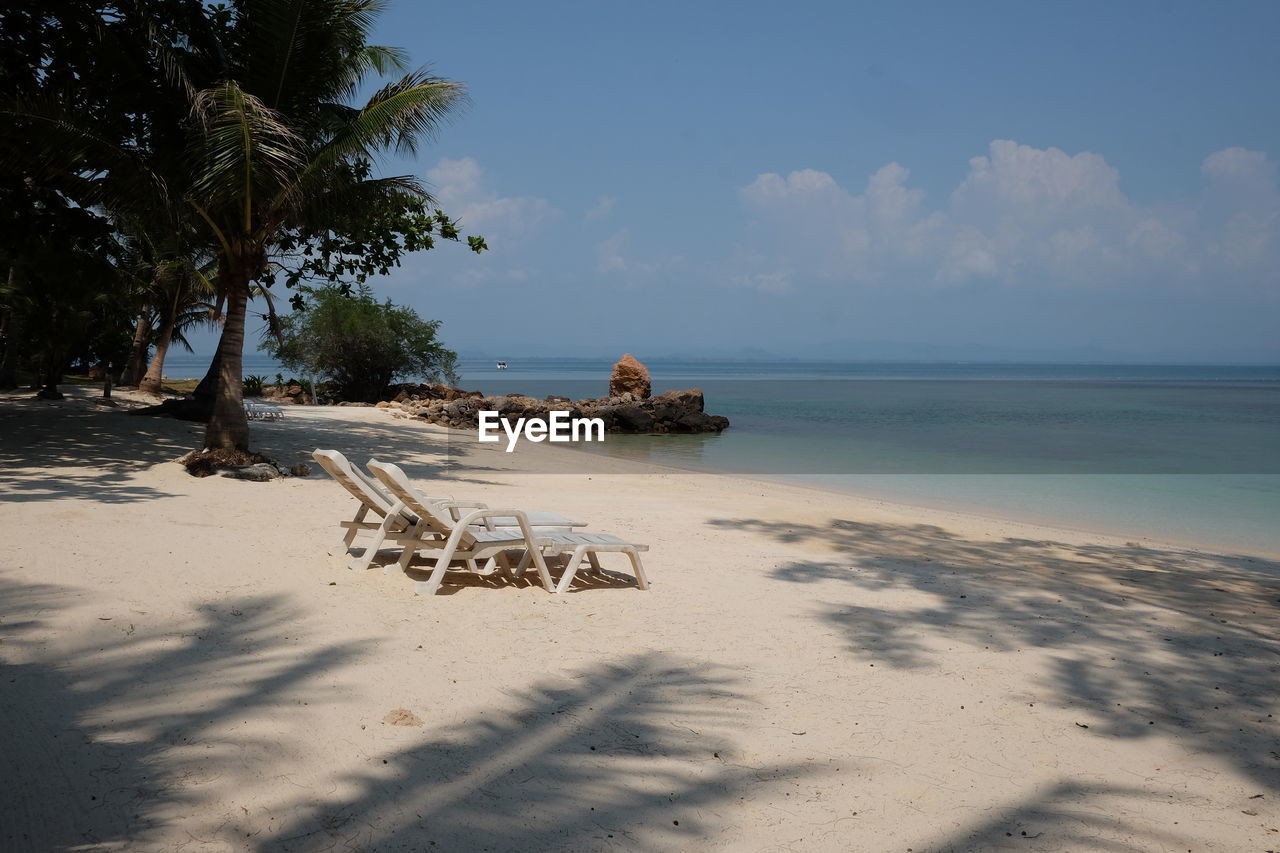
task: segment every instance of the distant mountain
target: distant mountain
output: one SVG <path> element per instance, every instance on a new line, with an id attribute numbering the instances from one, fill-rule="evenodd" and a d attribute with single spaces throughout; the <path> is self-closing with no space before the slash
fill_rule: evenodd
<path id="1" fill-rule="evenodd" d="M 553 342 L 535 342 L 511 345 L 500 350 L 490 347 L 460 350 L 460 357 L 469 359 L 517 361 L 522 358 L 576 358 L 614 361 L 627 350 L 641 360 L 692 360 L 765 361 L 818 360 L 822 361 L 954 363 L 958 362 L 1070 364 L 1280 364 L 1280 350 L 1258 348 L 1218 349 L 1195 353 L 1172 351 L 1126 351 L 1090 346 L 1030 348 L 978 344 L 943 344 L 891 341 L 827 341 L 812 343 L 783 352 L 756 346 L 730 347 L 634 347 L 614 352 L 605 352 L 596 347 L 577 349 Z"/>

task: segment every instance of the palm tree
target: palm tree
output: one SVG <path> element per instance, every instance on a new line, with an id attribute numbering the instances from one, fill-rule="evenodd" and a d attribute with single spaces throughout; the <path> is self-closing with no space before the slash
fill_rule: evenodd
<path id="1" fill-rule="evenodd" d="M 346 104 L 371 74 L 404 67 L 401 51 L 368 44 L 368 35 L 384 4 L 378 0 L 256 0 L 239 4 L 231 36 L 229 77 L 214 86 L 192 91 L 195 173 L 188 199 L 217 245 L 218 267 L 214 288 L 226 306 L 218 354 L 219 374 L 215 400 L 204 443 L 206 448 L 247 450 L 248 426 L 242 403 L 241 378 L 247 304 L 253 282 L 267 275 L 272 251 L 327 229 L 330 218 L 357 208 L 401 204 L 405 198 L 430 200 L 425 188 L 413 177 L 368 177 L 368 162 L 383 151 L 413 152 L 420 141 L 431 136 L 448 113 L 465 97 L 462 85 L 416 70 L 380 89 L 359 109 Z"/>
<path id="2" fill-rule="evenodd" d="M 166 257 L 177 259 L 206 247 L 215 255 L 214 298 L 225 307 L 223 331 L 215 359 L 216 389 L 204 447 L 247 450 L 249 432 L 240 394 L 247 305 L 253 283 L 270 284 L 272 256 L 339 230 L 337 221 L 359 230 L 376 219 L 376 211 L 429 203 L 427 190 L 414 177 L 370 177 L 370 161 L 384 152 L 411 153 L 465 97 L 462 85 L 416 70 L 381 88 L 360 108 L 347 104 L 372 75 L 406 71 L 401 50 L 368 44 L 370 30 L 385 4 L 380 0 L 233 0 L 229 8 L 180 2 L 171 20 L 147 19 L 151 4 L 121 3 L 135 25 L 122 28 L 151 54 L 145 64 L 169 82 L 154 84 L 152 100 L 139 99 L 138 131 L 123 142 L 96 134 L 92 116 L 78 115 L 65 104 L 35 100 L 1 111 L 14 120 L 5 155 L 30 173 L 57 174 L 56 188 L 82 205 L 105 209 L 122 218 L 145 218 L 147 230 L 171 244 Z M 351 211 L 375 211 L 364 224 Z"/>
<path id="3" fill-rule="evenodd" d="M 214 292 L 209 278 L 215 267 L 211 254 L 194 246 L 190 230 L 180 219 L 188 209 L 180 199 L 177 209 L 166 211 L 158 205 L 150 209 L 148 221 L 115 219 L 116 232 L 125 234 L 121 276 L 127 287 L 119 296 L 135 307 L 136 317 L 129 355 L 119 378 L 119 385 L 136 387 L 151 393 L 159 393 L 165 359 L 170 345 L 175 342 L 186 346 L 183 331 L 199 324 L 215 325 L 219 315 L 210 301 Z M 155 351 L 149 362 L 147 356 L 154 344 Z"/>
<path id="4" fill-rule="evenodd" d="M 197 325 L 216 323 L 216 309 L 207 301 L 214 291 L 207 274 L 213 270 L 199 268 L 186 259 L 166 263 L 157 277 L 159 301 L 159 324 L 155 334 L 155 351 L 145 372 L 138 385 L 140 391 L 158 395 L 162 389 L 163 370 L 166 356 L 171 344 L 178 343 L 188 347 L 183 331 Z"/>

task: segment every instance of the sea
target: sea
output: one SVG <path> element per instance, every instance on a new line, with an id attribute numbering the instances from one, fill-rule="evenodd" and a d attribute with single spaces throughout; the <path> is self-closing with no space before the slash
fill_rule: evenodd
<path id="1" fill-rule="evenodd" d="M 1280 556 L 1280 366 L 956 363 L 879 363 L 647 360 L 655 392 L 700 387 L 709 413 L 725 415 L 733 425 L 721 435 L 669 436 L 608 436 L 603 443 L 580 444 L 583 451 L 640 460 L 680 469 L 731 473 L 897 502 L 1121 536 L 1135 541 L 1158 540 L 1270 557 Z M 612 361 L 587 359 L 510 359 L 501 371 L 491 360 L 465 359 L 460 362 L 461 386 L 494 395 L 596 397 L 605 395 Z M 273 377 L 282 370 L 263 354 L 246 354 L 245 372 Z M 167 364 L 166 375 L 185 376 L 182 358 Z M 191 376 L 202 375 L 208 359 L 192 359 Z"/>

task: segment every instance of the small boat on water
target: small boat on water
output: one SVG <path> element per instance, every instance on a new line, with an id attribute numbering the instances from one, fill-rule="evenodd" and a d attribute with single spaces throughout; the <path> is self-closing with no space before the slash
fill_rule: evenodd
<path id="1" fill-rule="evenodd" d="M 507 369 L 507 362 L 503 361 L 496 361 L 496 369 L 501 370 Z"/>

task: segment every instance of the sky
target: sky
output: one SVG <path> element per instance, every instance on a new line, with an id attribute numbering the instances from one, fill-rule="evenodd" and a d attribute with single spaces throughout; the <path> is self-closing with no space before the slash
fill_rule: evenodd
<path id="1" fill-rule="evenodd" d="M 374 40 L 407 49 L 414 62 L 467 85 L 470 102 L 413 161 L 386 161 L 384 172 L 423 175 L 446 211 L 492 247 L 480 257 L 455 244 L 410 257 L 374 290 L 442 323 L 443 341 L 464 355 L 512 359 L 524 356 L 761 358 L 1217 362 L 1280 362 L 1280 113 L 1279 2 L 1066 3 L 566 2 L 464 4 L 392 0 Z"/>

